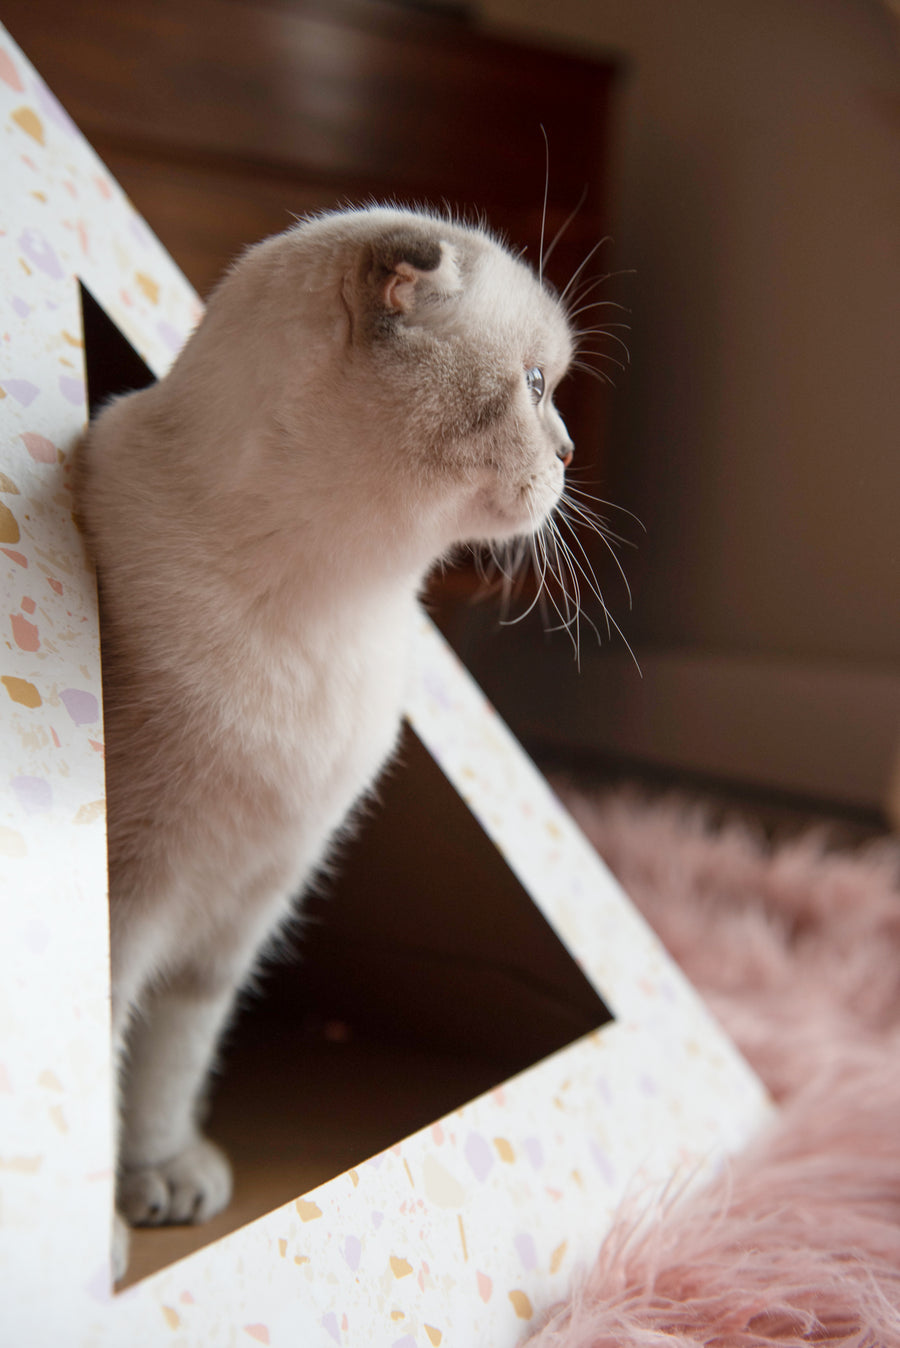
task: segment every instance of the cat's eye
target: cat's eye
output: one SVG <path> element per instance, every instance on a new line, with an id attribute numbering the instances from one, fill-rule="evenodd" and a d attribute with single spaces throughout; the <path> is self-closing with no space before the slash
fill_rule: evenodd
<path id="1" fill-rule="evenodd" d="M 539 403 L 544 393 L 545 385 L 543 371 L 538 367 L 531 367 L 525 371 L 525 378 L 527 386 L 535 403 Z"/>

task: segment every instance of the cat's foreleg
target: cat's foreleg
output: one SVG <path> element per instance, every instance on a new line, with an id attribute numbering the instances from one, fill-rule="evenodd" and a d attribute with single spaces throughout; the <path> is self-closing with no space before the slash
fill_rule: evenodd
<path id="1" fill-rule="evenodd" d="M 117 1207 L 131 1225 L 203 1222 L 226 1207 L 233 1189 L 228 1158 L 198 1129 L 197 1114 L 216 1048 L 233 1006 L 238 980 L 210 986 L 184 980 L 156 991 L 134 1019 L 128 1037 L 128 1053 L 123 1082 L 117 1193 Z"/>

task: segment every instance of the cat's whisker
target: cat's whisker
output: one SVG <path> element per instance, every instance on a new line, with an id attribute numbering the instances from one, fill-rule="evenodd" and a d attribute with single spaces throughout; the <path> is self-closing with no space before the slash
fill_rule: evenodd
<path id="1" fill-rule="evenodd" d="M 606 520 L 592 511 L 584 507 L 564 494 L 561 500 L 561 511 L 567 518 L 571 526 L 570 516 L 575 518 L 590 530 L 599 534 L 610 545 L 614 543 L 625 546 L 634 547 L 634 542 L 613 531 Z"/>
<path id="2" fill-rule="evenodd" d="M 588 376 L 595 379 L 599 382 L 612 387 L 613 383 L 612 379 L 604 372 L 579 360 L 575 360 L 572 364 L 571 368 L 580 370 Z"/>
<path id="3" fill-rule="evenodd" d="M 543 264 L 546 265 L 553 253 L 557 245 L 576 216 L 587 198 L 588 188 L 585 184 L 578 202 L 575 207 L 565 220 L 558 230 L 543 256 Z"/>
<path id="4" fill-rule="evenodd" d="M 549 159 L 549 139 L 545 127 L 541 123 L 540 128 L 544 140 L 545 152 L 545 179 L 542 212 L 539 252 L 538 281 L 543 287 L 543 281 L 545 261 L 544 246 L 545 231 L 548 201 L 550 164 Z"/>
<path id="5" fill-rule="evenodd" d="M 594 309 L 610 307 L 615 308 L 627 314 L 631 314 L 631 310 L 626 306 L 618 302 L 608 299 L 597 300 L 582 304 L 576 308 L 567 310 L 567 315 L 570 322 L 584 313 Z M 619 326 L 630 326 L 630 324 L 623 324 Z"/>
<path id="6" fill-rule="evenodd" d="M 620 370 L 624 372 L 628 366 L 608 351 L 581 348 L 578 353 L 577 358 L 579 364 L 578 368 L 582 368 L 588 359 L 592 359 L 604 361 L 615 366 Z"/>
<path id="7" fill-rule="evenodd" d="M 646 534 L 646 527 L 638 516 L 627 508 L 619 504 L 597 496 L 586 491 L 581 487 L 574 484 L 569 480 L 572 469 L 567 471 L 565 497 L 577 496 L 586 498 L 593 505 L 599 505 L 626 515 L 636 523 L 642 531 Z M 621 541 L 634 545 L 630 540 L 622 539 Z"/>
<path id="8" fill-rule="evenodd" d="M 611 330 L 614 325 L 600 326 L 589 329 L 578 330 L 575 335 L 578 339 L 598 336 L 606 338 L 621 348 L 625 354 L 626 363 L 631 364 L 630 350 L 624 340 Z M 629 325 L 617 325 L 627 328 Z"/>
<path id="9" fill-rule="evenodd" d="M 566 286 L 560 294 L 560 303 L 565 304 L 567 298 L 572 288 L 577 282 L 590 262 L 602 246 L 611 241 L 610 236 L 604 236 L 591 248 L 582 262 L 575 271 Z"/>
<path id="10" fill-rule="evenodd" d="M 587 561 L 588 557 L 584 544 L 573 524 L 570 514 L 579 519 L 601 539 L 622 578 L 628 596 L 629 610 L 633 605 L 632 592 L 625 572 L 614 546 L 615 542 L 630 545 L 630 541 L 622 538 L 604 526 L 588 519 L 574 501 L 564 501 L 561 510 L 561 514 L 571 532 L 576 543 Z"/>

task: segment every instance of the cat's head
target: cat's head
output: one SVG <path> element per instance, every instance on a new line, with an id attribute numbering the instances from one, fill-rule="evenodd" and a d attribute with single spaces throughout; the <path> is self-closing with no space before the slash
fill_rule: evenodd
<path id="1" fill-rule="evenodd" d="M 355 480 L 376 502 L 393 482 L 434 533 L 435 554 L 454 542 L 508 538 L 537 529 L 558 502 L 573 447 L 552 398 L 573 356 L 573 340 L 563 307 L 531 271 L 484 230 L 400 209 L 374 208 L 318 216 L 251 251 L 226 283 L 260 311 L 245 314 L 246 325 L 266 323 L 277 342 L 267 360 L 290 360 L 293 381 L 280 384 L 278 419 L 286 444 L 292 435 L 303 454 L 312 429 L 322 467 L 337 476 L 345 502 Z"/>

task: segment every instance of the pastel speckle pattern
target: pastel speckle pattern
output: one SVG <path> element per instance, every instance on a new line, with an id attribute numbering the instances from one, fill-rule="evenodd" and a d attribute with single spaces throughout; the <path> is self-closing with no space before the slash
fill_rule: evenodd
<path id="1" fill-rule="evenodd" d="M 592 1255 L 621 1198 L 680 1174 L 693 1175 L 748 1138 L 768 1112 L 763 1092 L 439 637 L 423 617 L 407 704 L 412 725 L 615 1013 L 614 1022 L 352 1170 L 117 1296 L 110 1289 L 109 1246 L 113 1176 L 102 714 L 95 588 L 71 514 L 68 464 L 86 415 L 77 277 L 81 277 L 151 368 L 162 374 L 201 312 L 196 297 L 9 37 L 0 28 L 0 112 L 3 191 L 0 196 L 0 802 L 0 1342 L 58 1348 L 265 1344 L 275 1348 L 513 1347 Z"/>

